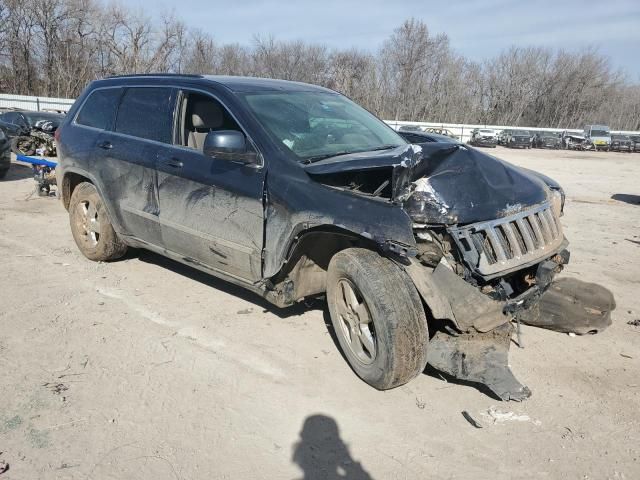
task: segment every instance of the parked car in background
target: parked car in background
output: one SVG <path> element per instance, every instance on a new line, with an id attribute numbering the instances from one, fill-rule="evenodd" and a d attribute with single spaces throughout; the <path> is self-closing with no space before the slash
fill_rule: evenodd
<path id="1" fill-rule="evenodd" d="M 556 132 L 546 131 L 542 131 L 540 132 L 535 132 L 533 136 L 532 143 L 532 148 L 551 148 L 556 149 L 560 148 L 561 142 L 560 138 L 560 134 Z"/>
<path id="2" fill-rule="evenodd" d="M 495 148 L 497 144 L 497 136 L 495 130 L 491 129 L 477 129 L 472 130 L 470 139 L 468 144 L 475 146 L 483 146 Z"/>
<path id="3" fill-rule="evenodd" d="M 418 125 L 401 125 L 398 130 L 399 131 L 418 131 L 420 132 L 424 130 Z"/>
<path id="4" fill-rule="evenodd" d="M 504 129 L 498 134 L 497 138 L 497 142 L 500 146 L 501 145 L 505 146 L 509 135 L 512 130 L 510 129 Z"/>
<path id="5" fill-rule="evenodd" d="M 560 137 L 561 141 L 561 148 L 571 150 L 589 150 L 593 148 L 593 145 L 587 140 L 583 134 L 572 132 L 566 130 L 562 132 Z"/>
<path id="6" fill-rule="evenodd" d="M 40 112 L 24 110 L 15 110 L 5 112 L 0 114 L 0 129 L 3 129 L 9 138 L 12 151 L 17 154 L 33 155 L 38 153 L 46 155 L 55 155 L 55 144 L 53 140 L 53 135 L 55 131 L 65 118 L 65 115 L 53 112 Z"/>
<path id="7" fill-rule="evenodd" d="M 52 123 L 56 128 L 64 119 L 66 115 L 52 112 L 41 112 L 25 110 L 10 110 L 0 114 L 0 127 L 10 139 L 16 136 L 28 134 L 31 129 L 35 127 L 37 122 L 42 121 L 47 121 Z M 5 130 L 4 124 L 8 124 L 12 125 L 11 130 Z M 16 130 L 15 126 L 19 127 Z"/>
<path id="8" fill-rule="evenodd" d="M 586 140 L 592 144 L 595 150 L 604 150 L 609 151 L 611 144 L 611 135 L 609 127 L 605 125 L 587 125 L 584 129 L 584 135 Z"/>
<path id="9" fill-rule="evenodd" d="M 431 133 L 446 136 L 455 139 L 459 139 L 459 137 L 449 130 L 444 128 L 426 128 L 424 132 Z"/>
<path id="10" fill-rule="evenodd" d="M 610 150 L 620 152 L 629 152 L 629 153 L 633 151 L 633 143 L 631 139 L 628 135 L 618 134 L 611 134 L 611 141 Z"/>
<path id="11" fill-rule="evenodd" d="M 631 135 L 630 138 L 632 142 L 632 150 L 635 152 L 640 152 L 640 135 Z"/>
<path id="12" fill-rule="evenodd" d="M 0 114 L 0 129 L 9 141 L 13 138 L 22 135 L 26 131 L 25 127 L 12 123 L 1 120 L 3 114 Z"/>
<path id="13" fill-rule="evenodd" d="M 507 136 L 505 145 L 509 148 L 531 148 L 531 133 L 527 130 L 510 130 L 508 136 Z"/>
<path id="14" fill-rule="evenodd" d="M 7 137 L 1 129 L 0 131 L 0 179 L 3 179 L 6 175 L 10 168 L 11 163 L 10 158 L 10 143 Z"/>
<path id="15" fill-rule="evenodd" d="M 415 144 L 436 142 L 456 144 L 461 143 L 457 140 L 448 136 L 432 133 L 423 132 L 405 131 L 398 131 L 399 134 L 406 140 L 411 143 Z"/>

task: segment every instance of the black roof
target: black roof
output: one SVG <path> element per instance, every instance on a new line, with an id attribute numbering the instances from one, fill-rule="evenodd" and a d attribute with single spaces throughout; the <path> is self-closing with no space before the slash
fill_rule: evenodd
<path id="1" fill-rule="evenodd" d="M 179 74 L 155 73 L 153 74 L 140 74 L 124 75 L 108 77 L 105 80 L 112 84 L 120 80 L 155 79 L 161 80 L 174 79 L 182 79 L 187 80 L 191 83 L 198 83 L 199 80 L 206 83 L 213 83 L 221 85 L 234 92 L 282 91 L 308 91 L 327 92 L 336 93 L 331 90 L 320 86 L 299 82 L 267 78 L 234 76 Z"/>

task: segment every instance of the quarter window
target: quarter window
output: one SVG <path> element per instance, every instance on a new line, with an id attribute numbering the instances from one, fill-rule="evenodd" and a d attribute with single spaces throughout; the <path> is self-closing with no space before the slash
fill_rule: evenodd
<path id="1" fill-rule="evenodd" d="M 170 88 L 141 87 L 137 88 L 128 88 L 123 96 L 118 109 L 115 131 L 121 133 L 145 139 L 167 143 L 171 143 L 172 108 L 172 92 Z"/>
<path id="2" fill-rule="evenodd" d="M 107 129 L 112 125 L 121 91 L 119 88 L 97 90 L 93 91 L 82 107 L 76 120 L 78 124 L 100 129 Z"/>

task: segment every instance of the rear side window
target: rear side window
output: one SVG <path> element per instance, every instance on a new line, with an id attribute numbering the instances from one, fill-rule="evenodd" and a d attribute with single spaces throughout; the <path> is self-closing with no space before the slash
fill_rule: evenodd
<path id="1" fill-rule="evenodd" d="M 100 129 L 108 129 L 112 124 L 118 104 L 118 100 L 121 94 L 121 89 L 117 88 L 96 90 L 92 92 L 82 107 L 76 119 L 76 123 L 87 126 Z"/>
<path id="2" fill-rule="evenodd" d="M 115 131 L 121 133 L 145 139 L 167 143 L 171 143 L 172 139 L 171 133 L 173 120 L 172 115 L 172 106 L 171 102 L 172 92 L 170 88 L 143 87 L 135 88 L 126 89 L 118 109 Z"/>

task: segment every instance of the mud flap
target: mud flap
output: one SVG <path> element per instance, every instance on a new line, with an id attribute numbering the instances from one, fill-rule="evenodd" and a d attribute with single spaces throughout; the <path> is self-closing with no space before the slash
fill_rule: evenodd
<path id="1" fill-rule="evenodd" d="M 519 319 L 522 323 L 564 333 L 574 333 L 579 335 L 601 332 L 611 324 L 611 313 L 616 307 L 615 300 L 611 292 L 598 284 L 584 282 L 571 278 L 562 278 L 554 282 L 535 305 L 528 309 L 517 313 Z"/>
<path id="2" fill-rule="evenodd" d="M 531 396 L 529 388 L 519 382 L 512 373 L 508 364 L 508 356 L 513 328 L 512 323 L 508 322 L 491 331 L 484 333 L 468 333 L 454 336 L 439 330 L 429 342 L 428 364 L 437 369 L 458 379 L 484 384 L 502 400 L 522 401 Z"/>

